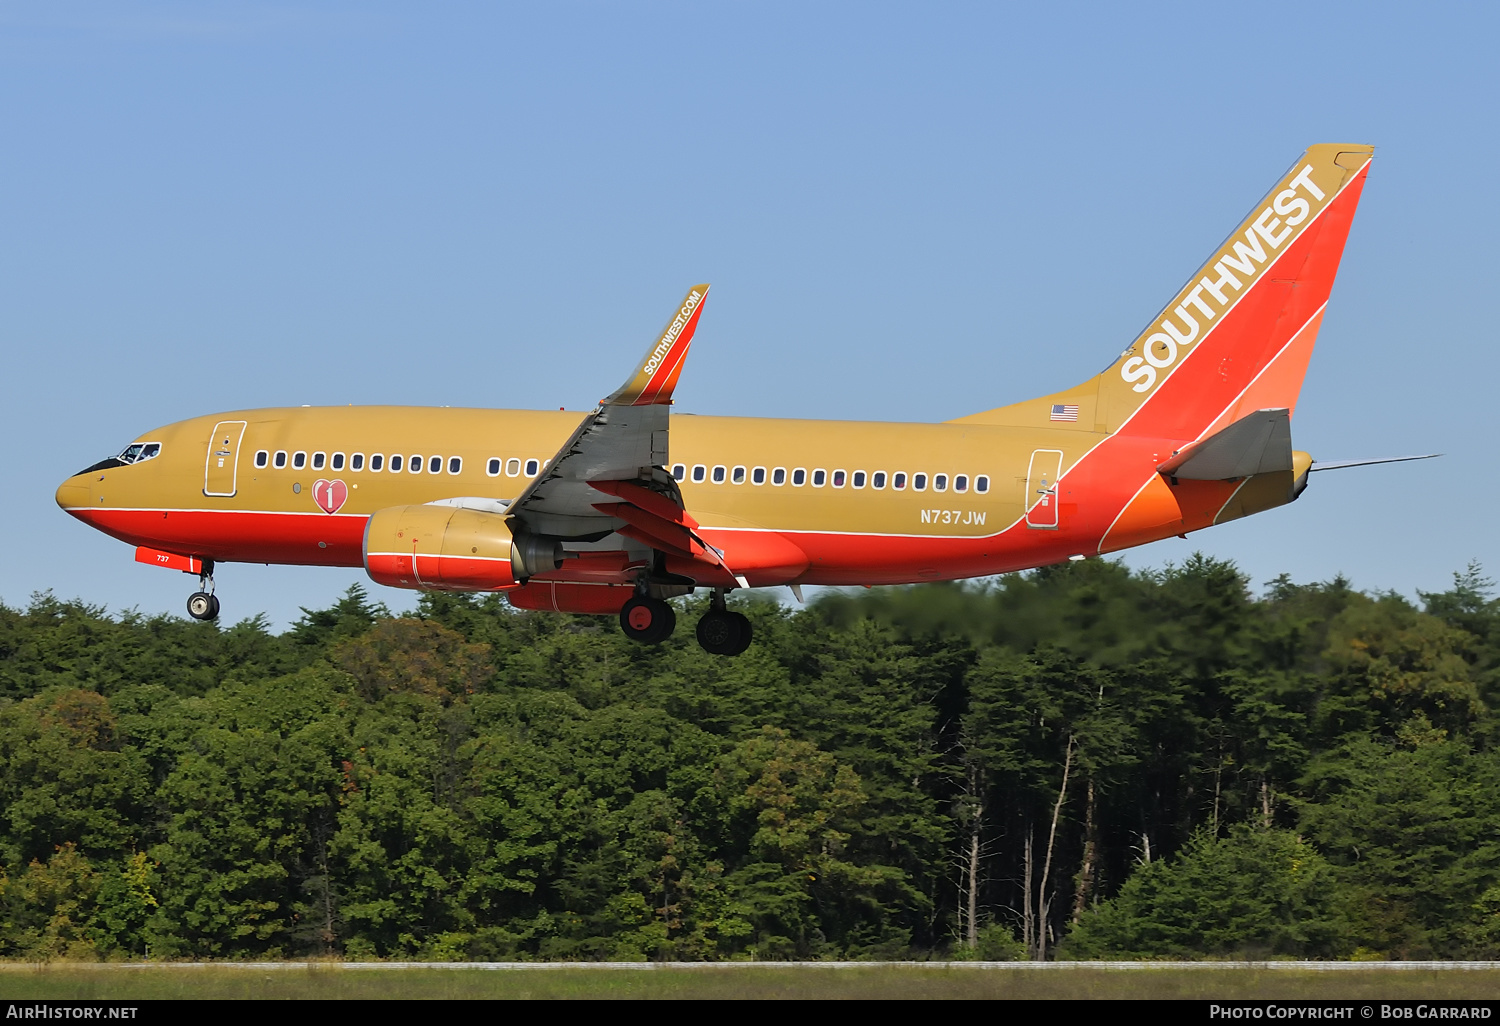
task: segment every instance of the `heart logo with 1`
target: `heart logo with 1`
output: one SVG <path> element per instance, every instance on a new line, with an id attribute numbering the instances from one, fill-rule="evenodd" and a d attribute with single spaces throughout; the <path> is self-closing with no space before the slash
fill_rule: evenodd
<path id="1" fill-rule="evenodd" d="M 348 489 L 346 484 L 341 480 L 318 479 L 313 486 L 313 497 L 316 504 L 325 512 L 331 514 L 336 512 L 346 503 L 348 496 Z"/>

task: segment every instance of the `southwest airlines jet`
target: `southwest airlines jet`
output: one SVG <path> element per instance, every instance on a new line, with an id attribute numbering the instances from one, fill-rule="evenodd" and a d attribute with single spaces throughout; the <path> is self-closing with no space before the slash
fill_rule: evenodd
<path id="1" fill-rule="evenodd" d="M 229 412 L 187 420 L 142 435 L 121 452 L 67 479 L 55 499 L 70 515 L 136 548 L 136 560 L 200 575 L 187 609 L 198 620 L 217 616 L 213 568 L 229 561 L 361 567 L 379 584 L 411 589 L 504 591 L 516 608 L 618 615 L 625 634 L 648 644 L 663 641 L 676 626 L 670 598 L 707 588 L 713 600 L 695 628 L 700 645 L 713 654 L 736 655 L 751 642 L 749 620 L 725 608 L 724 595 L 740 587 L 898 584 L 998 574 L 1120 550 L 1260 512 L 1296 500 L 1319 463 L 1291 446 L 1291 418 L 1371 160 L 1371 147 L 1327 144 L 1309 148 L 1105 372 L 1062 392 L 937 424 L 779 420 L 670 415 L 671 399 L 709 289 L 693 286 L 627 382 L 589 413 L 386 407 L 287 408 Z"/>

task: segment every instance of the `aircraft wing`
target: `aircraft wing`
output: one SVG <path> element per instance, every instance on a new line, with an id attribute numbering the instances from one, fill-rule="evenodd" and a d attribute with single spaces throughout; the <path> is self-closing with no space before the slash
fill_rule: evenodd
<path id="1" fill-rule="evenodd" d="M 718 564 L 717 552 L 696 538 L 697 523 L 683 511 L 680 490 L 667 471 L 670 401 L 696 328 L 709 285 L 694 285 L 625 384 L 598 405 L 583 421 L 530 485 L 507 508 L 507 515 L 530 533 L 563 539 L 592 540 L 616 532 L 659 549 Z"/>

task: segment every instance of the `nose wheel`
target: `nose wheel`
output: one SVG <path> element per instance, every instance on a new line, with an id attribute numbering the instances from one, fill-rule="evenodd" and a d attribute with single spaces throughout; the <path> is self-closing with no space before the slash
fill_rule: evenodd
<path id="1" fill-rule="evenodd" d="M 187 611 L 192 618 L 201 621 L 212 621 L 218 617 L 220 610 L 220 603 L 214 593 L 213 570 L 212 561 L 204 560 L 203 569 L 200 575 L 200 590 L 191 595 L 187 601 Z"/>

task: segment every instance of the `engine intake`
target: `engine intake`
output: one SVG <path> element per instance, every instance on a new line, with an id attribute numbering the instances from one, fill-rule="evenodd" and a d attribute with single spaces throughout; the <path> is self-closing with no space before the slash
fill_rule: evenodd
<path id="1" fill-rule="evenodd" d="M 526 575 L 504 517 L 497 514 L 439 505 L 411 505 L 383 508 L 369 518 L 364 537 L 364 563 L 370 578 L 382 585 L 419 590 L 496 591 L 517 587 Z"/>

